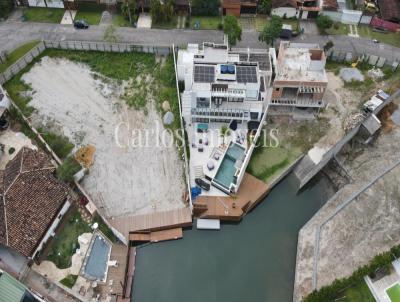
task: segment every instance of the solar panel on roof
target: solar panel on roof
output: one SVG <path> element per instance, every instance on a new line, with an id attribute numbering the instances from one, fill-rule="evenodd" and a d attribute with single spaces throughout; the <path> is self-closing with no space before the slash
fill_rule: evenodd
<path id="1" fill-rule="evenodd" d="M 205 66 L 195 65 L 194 70 L 194 81 L 196 82 L 205 83 L 209 83 L 214 82 L 214 78 L 215 74 L 214 70 L 214 66 Z"/>
<path id="2" fill-rule="evenodd" d="M 256 66 L 238 66 L 236 67 L 237 73 L 237 82 L 242 83 L 257 83 L 257 73 Z"/>

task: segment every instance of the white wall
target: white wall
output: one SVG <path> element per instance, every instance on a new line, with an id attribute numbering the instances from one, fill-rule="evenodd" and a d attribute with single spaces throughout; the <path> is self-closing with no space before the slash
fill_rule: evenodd
<path id="1" fill-rule="evenodd" d="M 360 20 L 362 13 L 361 11 L 351 10 L 343 10 L 343 13 L 341 22 L 345 24 L 358 24 L 358 23 Z"/>
<path id="2" fill-rule="evenodd" d="M 43 246 L 47 241 L 52 236 L 63 217 L 65 213 L 66 213 L 70 206 L 71 205 L 69 201 L 66 201 L 63 206 L 59 213 L 57 215 L 53 222 L 47 231 L 45 235 L 42 240 L 33 254 L 32 258 L 35 258 L 36 254 L 43 248 Z"/>
<path id="3" fill-rule="evenodd" d="M 59 0 L 46 0 L 47 6 L 47 7 L 52 8 L 64 8 L 64 6 L 63 1 Z M 46 7 L 44 0 L 28 0 L 28 3 L 30 7 Z"/>
<path id="4" fill-rule="evenodd" d="M 298 13 L 296 9 L 291 7 L 278 7 L 280 8 L 276 8 L 272 9 L 271 13 L 272 15 L 276 15 L 282 17 L 286 14 L 286 17 L 289 18 L 293 17 L 297 17 L 297 13 Z"/>

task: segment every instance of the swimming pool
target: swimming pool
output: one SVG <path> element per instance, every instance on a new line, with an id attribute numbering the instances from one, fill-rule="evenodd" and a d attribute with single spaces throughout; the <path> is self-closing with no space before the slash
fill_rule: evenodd
<path id="1" fill-rule="evenodd" d="M 105 236 L 98 232 L 94 234 L 90 245 L 85 258 L 82 268 L 82 275 L 87 279 L 94 281 L 105 282 L 107 278 L 108 262 L 110 257 L 111 249 L 111 244 Z"/>
<path id="2" fill-rule="evenodd" d="M 231 143 L 228 148 L 218 170 L 214 179 L 215 183 L 220 185 L 229 190 L 231 183 L 235 183 L 235 176 L 236 170 L 235 164 L 238 159 L 244 154 L 245 149 L 239 145 L 235 143 Z"/>

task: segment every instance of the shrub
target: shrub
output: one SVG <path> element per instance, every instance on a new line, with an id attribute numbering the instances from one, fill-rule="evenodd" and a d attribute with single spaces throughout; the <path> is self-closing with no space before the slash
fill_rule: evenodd
<path id="1" fill-rule="evenodd" d="M 41 134 L 43 138 L 55 153 L 62 159 L 67 157 L 74 147 L 74 144 L 70 142 L 68 138 L 64 136 L 58 135 L 51 132 L 46 131 L 41 128 L 38 128 L 38 130 Z"/>
<path id="2" fill-rule="evenodd" d="M 9 155 L 10 155 L 14 153 L 15 152 L 15 148 L 11 147 L 11 149 L 10 147 L 8 151 Z"/>
<path id="3" fill-rule="evenodd" d="M 65 182 L 73 182 L 74 178 L 73 177 L 76 173 L 80 171 L 81 167 L 74 157 L 70 156 L 69 157 L 65 159 L 63 163 L 58 167 L 56 171 L 57 177 L 61 180 Z"/>
<path id="4" fill-rule="evenodd" d="M 224 27 L 222 22 L 218 23 L 218 27 L 217 25 L 218 30 L 223 30 L 223 26 Z"/>
<path id="5" fill-rule="evenodd" d="M 66 276 L 64 279 L 60 280 L 60 283 L 69 288 L 72 288 L 76 282 L 78 275 L 74 275 L 70 274 L 71 275 Z"/>

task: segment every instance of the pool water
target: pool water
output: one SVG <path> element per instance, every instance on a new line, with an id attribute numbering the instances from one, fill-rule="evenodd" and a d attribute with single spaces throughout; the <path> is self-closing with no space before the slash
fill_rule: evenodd
<path id="1" fill-rule="evenodd" d="M 85 277 L 91 280 L 104 281 L 106 277 L 109 257 L 111 249 L 111 246 L 109 242 L 99 234 L 96 234 L 87 258 L 87 260 L 83 273 Z"/>
<path id="2" fill-rule="evenodd" d="M 231 143 L 223 159 L 215 177 L 214 176 L 214 181 L 229 190 L 230 184 L 234 182 L 234 175 L 236 171 L 235 165 L 236 161 L 244 154 L 244 148 L 234 143 Z"/>
<path id="3" fill-rule="evenodd" d="M 333 193 L 327 178 L 318 178 L 298 194 L 296 181 L 290 176 L 276 186 L 266 198 L 238 224 L 221 224 L 221 231 L 211 231 L 191 229 L 184 231 L 183 239 L 148 245 L 137 249 L 135 276 L 131 301 L 139 302 L 265 302 L 292 302 L 298 231 L 305 224 Z"/>

